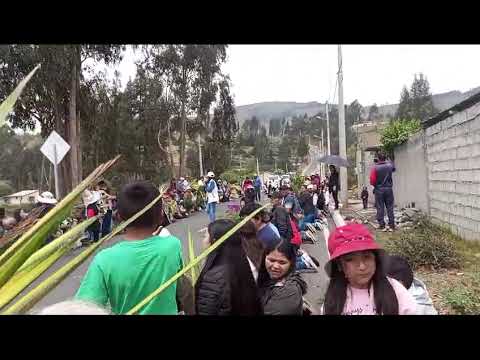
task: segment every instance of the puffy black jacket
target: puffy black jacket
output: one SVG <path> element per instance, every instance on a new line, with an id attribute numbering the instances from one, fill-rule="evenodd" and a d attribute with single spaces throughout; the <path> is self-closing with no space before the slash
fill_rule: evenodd
<path id="1" fill-rule="evenodd" d="M 262 303 L 265 315 L 302 315 L 303 311 L 303 296 L 306 292 L 307 286 L 304 280 L 296 273 L 292 273 L 282 282 L 271 281 L 263 290 Z"/>
<path id="2" fill-rule="evenodd" d="M 227 280 L 228 278 L 228 269 L 226 265 L 222 264 L 218 264 L 201 273 L 196 285 L 195 294 L 195 306 L 197 315 L 230 315 L 231 311 L 230 291 Z M 205 266 L 206 268 L 208 264 L 208 259 Z"/>
<path id="3" fill-rule="evenodd" d="M 271 223 L 276 226 L 279 232 L 281 237 L 289 241 L 293 238 L 293 231 L 291 227 L 290 221 L 290 217 L 287 211 L 281 206 L 275 206 L 272 211 Z"/>

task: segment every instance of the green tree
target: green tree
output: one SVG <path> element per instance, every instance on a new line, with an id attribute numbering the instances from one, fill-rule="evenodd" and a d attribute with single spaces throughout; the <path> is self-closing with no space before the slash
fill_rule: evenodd
<path id="1" fill-rule="evenodd" d="M 180 162 L 179 167 L 179 176 L 183 176 L 185 169 L 185 153 L 187 141 L 187 122 L 190 120 L 198 123 L 193 129 L 209 129 L 209 111 L 219 87 L 219 75 L 221 75 L 221 65 L 226 59 L 226 45 L 156 45 L 143 48 L 147 54 L 146 63 L 149 69 L 162 76 L 172 96 L 171 106 L 179 121 L 180 140 L 179 145 Z"/>
<path id="2" fill-rule="evenodd" d="M 375 102 L 371 107 L 370 105 L 368 119 L 369 121 L 373 121 L 377 119 L 378 119 L 379 115 L 379 109 Z"/>
<path id="3" fill-rule="evenodd" d="M 65 138 L 72 148 L 60 166 L 61 192 L 64 193 L 78 183 L 82 175 L 82 164 L 80 142 L 81 123 L 79 113 L 82 100 L 79 96 L 80 86 L 85 80 L 83 76 L 83 72 L 93 72 L 94 65 L 101 60 L 106 64 L 114 63 L 121 60 L 121 51 L 126 47 L 122 45 L 1 45 L 0 50 L 0 76 L 1 80 L 0 93 L 0 99 L 4 98 L 11 92 L 18 82 L 22 78 L 37 64 L 41 63 L 42 67 L 31 80 L 19 101 L 19 105 L 11 115 L 9 120 L 14 128 L 29 129 L 34 130 L 36 123 L 40 124 L 42 136 L 46 136 L 54 129 Z M 93 64 L 89 65 L 87 60 L 93 60 Z"/>
<path id="4" fill-rule="evenodd" d="M 422 121 L 436 114 L 439 111 L 434 107 L 432 97 L 428 80 L 422 73 L 414 75 L 414 80 L 411 85 L 409 92 L 405 86 L 402 90 L 399 106 L 395 115 L 395 119 L 418 119 Z"/>
<path id="5" fill-rule="evenodd" d="M 406 86 L 404 86 L 402 90 L 399 105 L 396 112 L 395 117 L 399 119 L 408 119 L 413 117 L 411 116 L 413 116 L 411 112 L 412 108 L 412 104 L 409 91 L 408 90 Z"/>
<path id="6" fill-rule="evenodd" d="M 288 165 L 288 168 L 291 168 L 291 164 L 290 159 L 291 153 L 289 141 L 287 137 L 283 137 L 278 151 L 278 159 L 277 164 L 278 168 L 283 169 L 285 169 Z"/>
<path id="7" fill-rule="evenodd" d="M 300 137 L 297 148 L 297 156 L 302 159 L 306 157 L 308 155 L 309 151 L 309 146 L 306 140 L 306 138 L 307 137 L 304 136 Z"/>

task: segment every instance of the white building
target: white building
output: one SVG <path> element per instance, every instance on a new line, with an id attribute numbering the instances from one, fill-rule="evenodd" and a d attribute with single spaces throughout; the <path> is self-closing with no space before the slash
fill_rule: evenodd
<path id="1" fill-rule="evenodd" d="M 35 203 L 36 200 L 39 195 L 39 190 L 25 190 L 9 195 L 5 196 L 1 198 L 1 202 L 7 205 L 16 205 L 31 204 Z"/>

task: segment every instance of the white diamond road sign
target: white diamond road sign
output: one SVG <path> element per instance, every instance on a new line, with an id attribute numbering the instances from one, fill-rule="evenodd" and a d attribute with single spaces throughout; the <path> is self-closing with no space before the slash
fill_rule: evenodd
<path id="1" fill-rule="evenodd" d="M 55 131 L 52 131 L 47 139 L 40 149 L 40 150 L 49 160 L 54 165 L 58 165 L 70 149 L 70 145 Z M 55 164 L 55 146 L 57 154 L 56 157 L 57 163 Z"/>

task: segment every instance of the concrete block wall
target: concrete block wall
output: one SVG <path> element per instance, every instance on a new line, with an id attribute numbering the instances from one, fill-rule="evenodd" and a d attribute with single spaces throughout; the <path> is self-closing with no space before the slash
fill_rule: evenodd
<path id="1" fill-rule="evenodd" d="M 426 129 L 423 135 L 425 143 L 429 205 L 429 214 L 435 222 L 449 226 L 453 232 L 468 240 L 480 240 L 480 104 L 477 104 L 446 119 Z"/>

